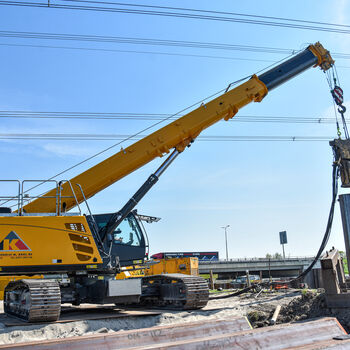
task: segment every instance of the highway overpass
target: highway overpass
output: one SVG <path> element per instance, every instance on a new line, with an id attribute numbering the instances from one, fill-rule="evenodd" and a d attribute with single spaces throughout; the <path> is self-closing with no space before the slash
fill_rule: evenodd
<path id="1" fill-rule="evenodd" d="M 234 259 L 227 261 L 201 261 L 199 264 L 199 274 L 207 274 L 211 271 L 215 274 L 217 274 L 219 279 L 233 279 L 238 276 L 245 275 L 247 270 L 252 274 L 260 275 L 260 271 L 264 278 L 271 276 L 274 277 L 289 277 L 296 276 L 307 268 L 313 260 L 313 257 L 295 257 L 297 258 L 275 259 L 262 258 L 246 259 Z M 320 268 L 320 264 L 318 261 L 314 268 Z"/>

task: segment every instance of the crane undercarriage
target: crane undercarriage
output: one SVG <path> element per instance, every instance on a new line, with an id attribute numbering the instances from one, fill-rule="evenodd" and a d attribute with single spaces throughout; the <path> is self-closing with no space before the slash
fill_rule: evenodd
<path id="1" fill-rule="evenodd" d="M 93 303 L 100 304 L 113 303 L 121 307 L 126 305 L 163 308 L 167 309 L 190 310 L 203 308 L 207 304 L 209 296 L 208 284 L 202 277 L 178 274 L 168 274 L 166 275 L 157 275 L 125 280 L 109 279 L 105 280 L 92 278 L 90 285 L 76 284 L 81 287 L 74 288 L 64 281 L 52 279 L 26 279 L 10 282 L 5 289 L 4 298 L 4 309 L 5 313 L 22 319 L 29 322 L 53 322 L 59 319 L 62 303 L 71 303 L 77 306 L 81 303 Z M 125 295 L 110 295 L 115 287 L 123 282 L 123 286 L 119 293 L 123 293 Z M 142 294 L 134 294 L 139 285 Z"/>

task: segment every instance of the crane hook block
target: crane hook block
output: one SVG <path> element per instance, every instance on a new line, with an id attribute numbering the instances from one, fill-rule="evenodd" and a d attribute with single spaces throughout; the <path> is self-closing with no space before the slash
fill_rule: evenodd
<path id="1" fill-rule="evenodd" d="M 330 141 L 330 146 L 332 147 L 335 159 L 335 163 L 336 162 L 340 164 L 340 174 L 342 185 L 342 187 L 346 188 L 350 188 L 350 139 L 344 139 L 346 140 L 339 139 L 335 139 L 332 141 Z"/>

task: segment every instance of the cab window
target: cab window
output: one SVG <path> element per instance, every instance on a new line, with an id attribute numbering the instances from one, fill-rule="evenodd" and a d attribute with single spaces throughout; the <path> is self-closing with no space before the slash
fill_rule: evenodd
<path id="1" fill-rule="evenodd" d="M 126 245 L 133 246 L 140 246 L 142 239 L 142 234 L 139 226 L 134 216 L 129 214 L 116 229 L 112 234 L 114 244 Z M 95 219 L 99 228 L 105 227 L 109 220 L 112 214 L 104 214 L 102 215 L 95 215 Z"/>

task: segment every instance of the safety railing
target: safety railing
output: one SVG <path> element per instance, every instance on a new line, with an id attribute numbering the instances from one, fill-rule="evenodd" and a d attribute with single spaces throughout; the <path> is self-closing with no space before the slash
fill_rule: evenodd
<path id="1" fill-rule="evenodd" d="M 11 214 L 12 210 L 11 206 L 12 207 L 17 208 L 14 210 L 20 211 L 21 201 L 21 182 L 18 180 L 0 180 L 0 187 L 5 186 L 8 191 L 8 187 L 12 187 L 11 184 L 13 184 L 15 189 L 14 190 L 16 193 L 11 194 L 11 188 L 9 193 L 4 193 L 0 194 L 0 208 L 4 209 L 11 208 L 9 211 L 5 210 L 1 210 L 1 215 L 6 215 Z"/>
<path id="2" fill-rule="evenodd" d="M 62 205 L 62 200 L 69 198 L 73 198 L 74 199 L 80 215 L 82 214 L 76 194 L 69 180 L 55 181 L 57 180 L 0 180 L 0 216 L 33 216 L 37 215 L 46 216 L 52 216 L 73 215 L 66 212 Z M 30 203 L 32 201 L 38 199 L 42 200 L 49 199 L 54 199 L 56 204 L 54 212 L 42 213 L 44 212 L 36 213 L 27 213 L 24 208 L 26 204 Z M 40 194 L 32 194 L 30 191 L 43 184 L 47 184 L 52 185 L 50 190 L 48 190 Z M 1 194 L 1 186 L 5 186 L 6 190 L 11 184 L 16 184 L 16 193 L 11 193 Z M 67 183 L 72 195 L 62 195 L 62 185 Z M 56 190 L 54 195 L 47 195 L 53 187 Z"/>

